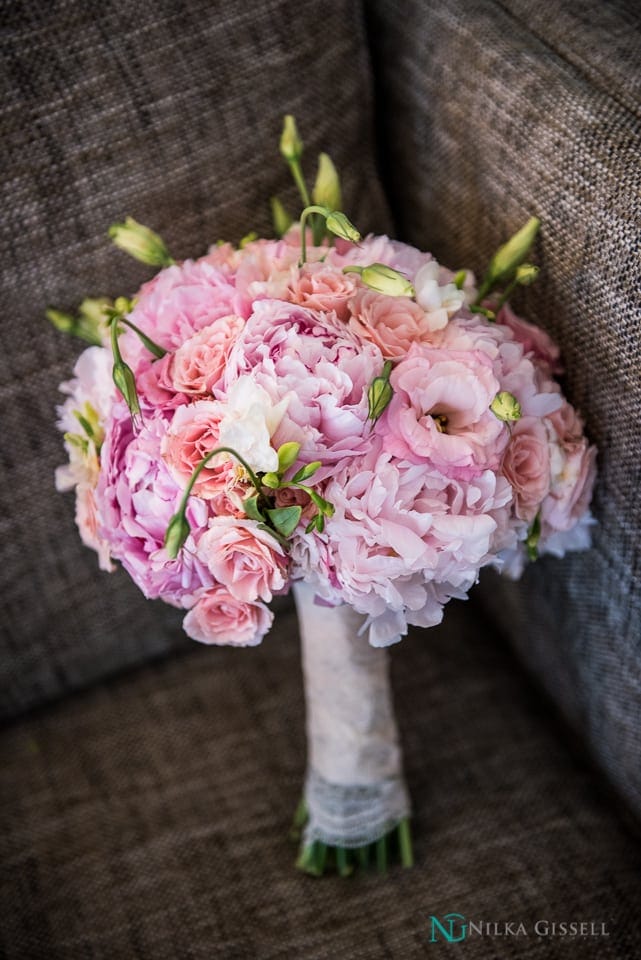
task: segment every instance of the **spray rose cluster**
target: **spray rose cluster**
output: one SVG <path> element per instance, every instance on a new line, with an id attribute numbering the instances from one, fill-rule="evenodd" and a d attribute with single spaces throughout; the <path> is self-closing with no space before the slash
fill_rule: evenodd
<path id="1" fill-rule="evenodd" d="M 428 626 L 439 622 L 447 599 L 464 596 L 486 564 L 518 576 L 529 558 L 589 546 L 589 503 L 595 475 L 595 452 L 584 437 L 581 419 L 559 390 L 559 351 L 545 333 L 516 316 L 505 301 L 493 315 L 481 306 L 472 274 L 448 272 L 429 255 L 381 236 L 314 244 L 311 231 L 301 266 L 301 229 L 295 226 L 279 240 L 215 246 L 203 259 L 168 264 L 121 312 L 116 357 L 132 378 L 113 381 L 109 332 L 80 356 L 59 416 L 71 462 L 57 472 L 59 489 L 76 488 L 78 525 L 84 542 L 97 551 L 104 570 L 119 560 L 145 595 L 186 609 L 185 631 L 205 643 L 257 644 L 274 619 L 267 604 L 298 578 L 313 585 L 322 603 L 350 605 L 367 616 L 370 642 L 379 646 L 399 640 L 410 624 Z"/>

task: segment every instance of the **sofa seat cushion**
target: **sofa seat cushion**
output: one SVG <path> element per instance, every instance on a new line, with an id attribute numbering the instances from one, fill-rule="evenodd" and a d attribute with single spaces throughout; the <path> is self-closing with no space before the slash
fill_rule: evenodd
<path id="1" fill-rule="evenodd" d="M 443 627 L 417 633 L 392 651 L 393 680 L 413 802 L 416 868 L 348 880 L 312 879 L 295 872 L 287 833 L 305 772 L 304 708 L 295 615 L 284 610 L 264 646 L 247 650 L 194 648 L 38 711 L 7 728 L 2 735 L 2 864 L 0 952 L 9 958 L 61 957 L 247 960 L 365 958 L 409 960 L 429 956 L 430 918 L 456 911 L 470 920 L 524 923 L 529 934 L 513 940 L 468 937 L 466 956 L 567 957 L 568 938 L 534 936 L 536 920 L 605 923 L 610 936 L 576 940 L 572 956 L 633 958 L 641 952 L 641 849 L 633 834 L 614 814 L 598 778 L 567 739 L 548 702 L 531 684 L 478 610 L 471 604 L 450 605 Z"/>

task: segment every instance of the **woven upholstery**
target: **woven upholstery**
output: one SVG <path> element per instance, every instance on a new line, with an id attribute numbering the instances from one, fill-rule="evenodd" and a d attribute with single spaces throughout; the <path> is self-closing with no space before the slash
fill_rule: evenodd
<path id="1" fill-rule="evenodd" d="M 613 781 L 641 815 L 641 550 L 640 447 L 641 359 L 641 13 L 638 4 L 607 3 L 538 4 L 515 0 L 506 3 L 408 0 L 400 18 L 395 0 L 375 0 L 367 5 L 377 87 L 377 114 L 386 184 L 402 238 L 433 251 L 447 265 L 482 270 L 492 251 L 534 213 L 543 221 L 535 255 L 542 268 L 539 280 L 515 301 L 529 318 L 549 330 L 563 347 L 567 395 L 586 417 L 589 436 L 598 445 L 600 478 L 595 503 L 598 525 L 590 553 L 540 562 L 516 585 L 489 575 L 481 578 L 481 594 L 520 652 L 585 737 Z"/>
<path id="2" fill-rule="evenodd" d="M 267 236 L 271 227 L 267 199 L 277 192 L 294 207 L 295 195 L 277 147 L 284 112 L 295 113 L 308 148 L 309 175 L 313 177 L 318 149 L 330 149 L 342 174 L 355 221 L 372 228 L 386 226 L 385 210 L 372 165 L 369 76 L 360 13 L 348 0 L 333 3 L 262 0 L 253 4 L 213 2 L 77 2 L 3 4 L 2 64 L 7 95 L 0 110 L 5 171 L 0 183 L 3 217 L 0 260 L 4 332 L 0 366 L 0 407 L 3 417 L 3 453 L 0 465 L 0 593 L 2 713 L 10 714 L 185 643 L 177 614 L 162 604 L 148 604 L 125 576 L 100 574 L 95 556 L 82 546 L 73 522 L 73 497 L 54 493 L 53 469 L 66 458 L 54 423 L 58 384 L 69 376 L 82 345 L 50 329 L 43 315 L 48 303 L 72 310 L 85 295 L 131 294 L 152 272 L 113 248 L 105 235 L 109 224 L 130 214 L 160 231 L 176 257 L 199 255 L 220 236 L 237 241 L 252 228 Z M 332 40 L 321 59 L 317 56 L 318 23 Z M 331 86 L 333 112 L 327 111 L 326 92 Z"/>
<path id="3" fill-rule="evenodd" d="M 282 960 L 410 960 L 443 953 L 440 944 L 429 944 L 429 917 L 457 911 L 469 919 L 527 924 L 529 937 L 467 940 L 460 948 L 467 957 L 636 959 L 641 941 L 641 851 L 631 834 L 614 819 L 609 798 L 554 721 L 549 707 L 529 685 L 481 612 L 463 604 L 452 607 L 446 624 L 393 650 L 393 679 L 412 799 L 417 867 L 359 879 L 305 878 L 292 869 L 295 852 L 286 837 L 304 774 L 304 724 L 299 654 L 294 614 L 282 615 L 264 646 L 246 651 L 198 648 L 66 700 L 17 723 L 1 736 L 0 799 L 6 833 L 0 843 L 4 880 L 0 889 L 0 952 L 10 960 L 90 957 L 94 960 Z M 606 922 L 610 937 L 568 940 L 533 936 L 532 923 L 539 920 Z"/>

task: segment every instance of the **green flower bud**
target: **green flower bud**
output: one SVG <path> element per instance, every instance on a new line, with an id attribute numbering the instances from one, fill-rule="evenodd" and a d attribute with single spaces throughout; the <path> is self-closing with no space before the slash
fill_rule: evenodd
<path id="1" fill-rule="evenodd" d="M 284 119 L 283 129 L 280 141 L 280 151 L 282 156 L 289 162 L 298 162 L 302 156 L 303 148 L 303 144 L 298 133 L 295 120 L 292 115 L 286 115 Z"/>
<path id="2" fill-rule="evenodd" d="M 141 411 L 137 393 L 134 374 L 130 367 L 123 360 L 118 360 L 114 363 L 113 370 L 113 379 L 116 386 L 122 395 L 126 402 L 131 414 L 134 418 L 139 415 Z"/>
<path id="3" fill-rule="evenodd" d="M 277 473 L 273 472 L 268 472 L 263 475 L 262 480 L 263 485 L 271 489 L 278 489 L 280 485 L 280 479 Z"/>
<path id="4" fill-rule="evenodd" d="M 400 296 L 413 297 L 415 293 L 413 285 L 409 282 L 405 276 L 398 271 L 384 264 L 374 263 L 365 267 L 349 266 L 342 269 L 344 273 L 354 272 L 359 274 L 364 284 L 371 289 L 379 293 L 396 297 Z"/>
<path id="5" fill-rule="evenodd" d="M 515 278 L 518 285 L 528 285 L 532 283 L 537 279 L 539 272 L 539 268 L 532 264 L 522 264 L 517 267 Z"/>
<path id="6" fill-rule="evenodd" d="M 277 197 L 272 197 L 270 202 L 271 206 L 272 218 L 275 233 L 278 237 L 282 237 L 289 229 L 293 220 L 281 202 Z"/>
<path id="7" fill-rule="evenodd" d="M 44 312 L 47 318 L 58 331 L 65 333 L 75 333 L 77 322 L 75 318 L 69 314 L 54 308 L 49 308 Z"/>
<path id="8" fill-rule="evenodd" d="M 454 275 L 453 282 L 457 289 L 459 290 L 463 289 L 465 282 L 467 274 L 467 270 L 461 269 Z"/>
<path id="9" fill-rule="evenodd" d="M 154 232 L 130 217 L 126 217 L 125 223 L 113 224 L 109 229 L 108 233 L 115 245 L 136 259 L 148 265 L 164 267 L 174 263 L 162 239 Z"/>
<path id="10" fill-rule="evenodd" d="M 368 418 L 375 421 L 379 418 L 391 401 L 393 394 L 393 390 L 389 381 L 392 365 L 390 361 L 386 361 L 384 366 L 382 375 L 373 380 L 368 390 Z"/>
<path id="11" fill-rule="evenodd" d="M 325 206 L 332 210 L 340 210 L 342 206 L 341 188 L 337 171 L 330 157 L 325 153 L 320 153 L 318 170 L 312 194 L 313 203 Z"/>
<path id="12" fill-rule="evenodd" d="M 278 473 L 282 475 L 295 463 L 300 451 L 301 444 L 294 441 L 283 443 L 277 450 L 278 458 Z"/>
<path id="13" fill-rule="evenodd" d="M 251 231 L 241 239 L 239 243 L 239 249 L 244 249 L 249 243 L 253 242 L 258 239 L 258 235 L 255 231 Z"/>
<path id="14" fill-rule="evenodd" d="M 499 391 L 490 405 L 490 409 L 497 418 L 505 422 L 518 421 L 522 414 L 520 405 L 514 396 L 507 391 Z"/>
<path id="15" fill-rule="evenodd" d="M 528 252 L 540 227 L 540 219 L 533 217 L 495 253 L 490 262 L 486 276 L 492 285 L 497 282 L 509 276 L 523 260 Z"/>
<path id="16" fill-rule="evenodd" d="M 361 234 L 342 211 L 335 210 L 327 215 L 326 220 L 326 227 L 332 233 L 341 238 L 354 243 L 358 243 L 361 238 Z"/>
<path id="17" fill-rule="evenodd" d="M 178 555 L 190 533 L 190 527 L 185 515 L 184 509 L 181 508 L 171 519 L 165 533 L 164 544 L 166 550 L 171 559 L 175 559 Z"/>

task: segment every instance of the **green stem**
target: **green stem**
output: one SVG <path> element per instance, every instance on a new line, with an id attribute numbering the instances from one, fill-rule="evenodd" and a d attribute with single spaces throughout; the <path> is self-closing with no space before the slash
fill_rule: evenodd
<path id="1" fill-rule="evenodd" d="M 498 313 L 498 312 L 507 301 L 518 284 L 518 280 L 515 277 L 505 290 L 499 300 L 494 310 Z"/>
<path id="2" fill-rule="evenodd" d="M 409 819 L 405 818 L 398 824 L 398 838 L 401 862 L 404 867 L 412 867 L 414 863 Z"/>
<path id="3" fill-rule="evenodd" d="M 186 508 L 187 502 L 196 481 L 200 474 L 212 457 L 220 453 L 228 453 L 235 457 L 241 464 L 247 472 L 253 485 L 259 495 L 263 492 L 257 476 L 241 455 L 239 455 L 235 449 L 228 447 L 222 446 L 216 448 L 208 453 L 193 472 L 181 500 L 178 513 L 184 513 Z"/>
<path id="4" fill-rule="evenodd" d="M 120 322 L 127 326 L 135 332 L 149 351 L 155 355 L 159 359 L 165 356 L 167 352 L 164 348 L 157 344 L 132 322 L 121 315 L 118 319 L 118 322 Z"/>
<path id="5" fill-rule="evenodd" d="M 299 159 L 290 159 L 288 162 L 293 178 L 298 189 L 303 203 L 305 207 L 309 206 L 311 201 L 310 197 L 301 168 Z"/>
<path id="6" fill-rule="evenodd" d="M 307 252 L 306 245 L 306 221 L 308 216 L 312 214 L 317 213 L 324 217 L 329 215 L 328 209 L 319 205 L 313 204 L 308 204 L 303 211 L 300 218 L 301 236 L 301 257 L 299 266 L 302 266 L 306 261 Z"/>
<path id="7" fill-rule="evenodd" d="M 376 843 L 376 854 L 377 868 L 380 873 L 385 873 L 387 870 L 387 836 L 382 836 Z"/>

